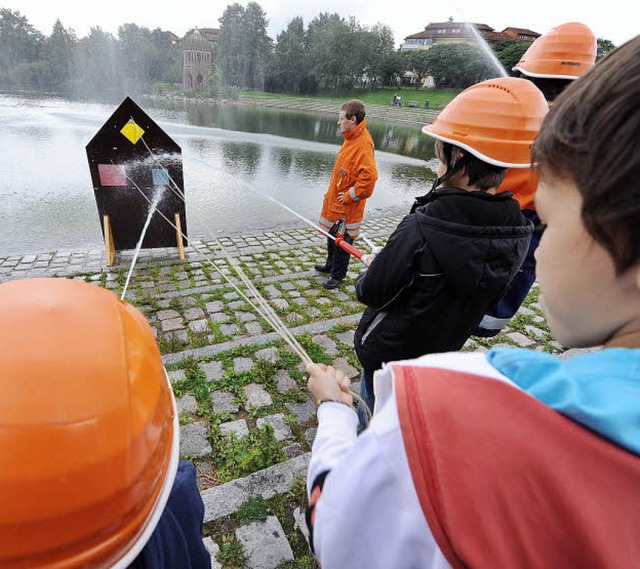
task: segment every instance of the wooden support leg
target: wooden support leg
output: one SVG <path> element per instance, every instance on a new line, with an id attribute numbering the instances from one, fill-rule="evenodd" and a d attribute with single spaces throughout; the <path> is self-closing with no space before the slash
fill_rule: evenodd
<path id="1" fill-rule="evenodd" d="M 176 233 L 177 245 L 179 253 L 179 257 L 181 260 L 185 260 L 185 254 L 183 237 L 181 227 L 180 214 L 175 212 L 175 221 Z"/>
<path id="2" fill-rule="evenodd" d="M 104 215 L 103 218 L 104 229 L 105 249 L 106 262 L 107 266 L 113 266 L 115 262 L 115 246 L 113 236 L 112 227 L 111 229 L 110 219 L 108 215 Z"/>

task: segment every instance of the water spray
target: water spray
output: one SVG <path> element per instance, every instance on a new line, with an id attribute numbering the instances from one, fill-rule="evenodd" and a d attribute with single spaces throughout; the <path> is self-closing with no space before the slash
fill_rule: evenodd
<path id="1" fill-rule="evenodd" d="M 306 351 L 252 282 L 245 274 L 237 260 L 231 256 L 219 240 L 214 237 L 212 239 L 224 254 L 231 266 L 251 293 L 256 302 L 252 301 L 213 261 L 196 246 L 192 244 L 193 249 L 221 275 L 236 291 L 283 339 L 300 358 L 305 364 L 314 363 Z M 166 173 L 169 181 L 169 188 L 184 201 L 184 196 L 177 185 L 168 172 L 156 158 L 142 136 L 141 139 L 151 156 Z M 364 412 L 367 424 L 371 417 L 371 412 L 367 404 L 353 390 L 349 390 L 350 395 L 360 404 Z M 298 214 L 283 204 L 280 204 L 298 217 L 308 222 L 321 232 L 334 239 L 337 244 L 342 240 L 341 236 L 333 236 L 317 227 L 309 220 Z M 158 209 L 158 214 L 165 219 L 169 225 L 178 231 L 177 226 Z M 135 182 L 130 179 L 134 186 L 153 207 L 152 203 Z M 347 245 L 362 257 L 362 253 L 344 241 L 342 246 Z M 271 198 L 273 202 L 280 203 L 275 198 Z M 182 233 L 184 239 L 188 238 Z"/>

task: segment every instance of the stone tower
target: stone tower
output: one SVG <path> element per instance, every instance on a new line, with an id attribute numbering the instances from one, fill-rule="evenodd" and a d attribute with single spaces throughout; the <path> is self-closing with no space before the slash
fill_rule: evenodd
<path id="1" fill-rule="evenodd" d="M 182 85 L 184 90 L 192 90 L 201 91 L 206 84 L 211 71 L 211 48 L 209 43 L 196 28 L 192 33 L 185 37 L 182 43 L 182 66 L 183 70 L 182 77 Z"/>

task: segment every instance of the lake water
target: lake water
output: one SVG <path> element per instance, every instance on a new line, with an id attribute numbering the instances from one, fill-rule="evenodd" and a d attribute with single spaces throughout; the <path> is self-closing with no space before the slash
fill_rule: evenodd
<path id="1" fill-rule="evenodd" d="M 316 222 L 336 154 L 342 141 L 335 117 L 240 106 L 168 101 L 135 100 L 182 148 L 186 208 L 190 238 L 201 239 L 212 235 L 290 226 L 301 223 L 293 214 L 260 196 L 269 195 Z M 78 102 L 52 97 L 20 97 L 0 94 L 0 255 L 79 249 L 101 249 L 103 241 L 85 147 L 119 105 Z M 409 207 L 415 196 L 426 192 L 434 175 L 427 162 L 433 160 L 433 144 L 418 128 L 371 122 L 368 127 L 375 141 L 379 177 L 374 194 L 368 201 L 365 217 Z"/>

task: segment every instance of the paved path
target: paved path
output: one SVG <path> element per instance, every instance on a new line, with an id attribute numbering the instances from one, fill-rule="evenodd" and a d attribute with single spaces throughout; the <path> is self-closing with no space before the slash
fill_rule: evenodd
<path id="1" fill-rule="evenodd" d="M 315 409 L 305 390 L 304 365 L 220 273 L 238 282 L 220 247 L 220 243 L 240 265 L 315 360 L 335 364 L 357 380 L 358 366 L 353 351 L 353 332 L 362 310 L 353 293 L 353 280 L 361 268 L 354 261 L 346 282 L 336 291 L 326 291 L 312 265 L 324 259 L 324 239 L 310 228 L 302 227 L 240 235 L 226 235 L 218 242 L 199 242 L 188 248 L 186 261 L 179 261 L 175 249 L 142 250 L 126 298 L 141 309 L 154 329 L 175 391 L 180 413 L 182 457 L 192 459 L 198 468 L 202 496 L 206 506 L 205 543 L 212 553 L 212 567 L 249 567 L 262 569 L 317 566 L 308 549 L 304 524 L 304 479 L 316 426 Z M 103 251 L 70 251 L 0 257 L 0 281 L 49 275 L 79 279 L 121 292 L 132 257 L 131 251 L 117 253 L 117 266 L 106 268 Z M 463 350 L 485 350 L 494 345 L 516 346 L 561 353 L 561 346 L 551 337 L 539 306 L 535 287 L 510 327 L 493 340 L 471 339 Z M 398 211 L 386 217 L 364 219 L 363 232 L 381 246 L 406 212 Z"/>

